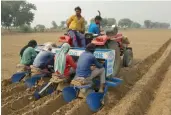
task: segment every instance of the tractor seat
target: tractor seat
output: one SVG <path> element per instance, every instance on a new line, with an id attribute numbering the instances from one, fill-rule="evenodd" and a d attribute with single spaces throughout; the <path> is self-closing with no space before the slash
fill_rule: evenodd
<path id="1" fill-rule="evenodd" d="M 88 39 L 92 39 L 98 36 L 98 34 L 89 33 L 85 33 L 85 38 Z"/>

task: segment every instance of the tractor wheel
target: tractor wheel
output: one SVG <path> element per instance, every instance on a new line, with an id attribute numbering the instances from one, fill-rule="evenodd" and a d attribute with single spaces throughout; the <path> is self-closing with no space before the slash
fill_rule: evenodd
<path id="1" fill-rule="evenodd" d="M 120 70 L 121 66 L 121 60 L 120 53 L 120 49 L 117 42 L 112 40 L 109 41 L 108 40 L 104 46 L 99 46 L 96 48 L 107 49 L 111 49 L 115 50 L 115 58 L 114 62 L 113 71 L 112 77 L 116 77 L 118 74 Z"/>
<path id="2" fill-rule="evenodd" d="M 121 60 L 120 53 L 120 49 L 117 42 L 115 41 L 110 41 L 106 43 L 108 44 L 107 45 L 109 49 L 114 49 L 115 51 L 115 57 L 113 69 L 113 73 L 112 77 L 116 77 L 118 74 L 120 70 L 121 66 Z"/>
<path id="3" fill-rule="evenodd" d="M 133 58 L 133 53 L 131 49 L 127 49 L 124 51 L 123 62 L 123 66 L 126 67 L 130 66 L 132 64 Z"/>

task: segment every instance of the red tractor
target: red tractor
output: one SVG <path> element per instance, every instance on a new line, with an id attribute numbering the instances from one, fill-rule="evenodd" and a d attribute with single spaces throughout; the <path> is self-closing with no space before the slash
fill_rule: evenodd
<path id="1" fill-rule="evenodd" d="M 118 32 L 118 30 L 116 26 L 114 26 L 107 30 L 106 29 L 106 33 L 104 34 L 99 35 L 90 33 L 87 33 L 85 34 L 86 44 L 90 43 L 94 43 L 97 47 L 98 48 L 107 49 L 111 49 L 115 50 L 115 60 L 113 70 L 113 76 L 117 76 L 118 72 L 119 73 L 121 66 L 121 65 L 125 66 L 123 67 L 129 67 L 127 66 L 131 65 L 133 59 L 133 55 L 132 48 L 130 47 L 128 47 L 128 43 L 123 43 L 124 36 L 121 34 L 117 34 Z M 60 37 L 59 42 L 69 43 L 73 48 L 74 46 L 72 44 L 72 40 L 70 36 L 67 34 L 63 34 L 65 35 Z M 122 64 L 121 63 L 121 56 L 123 56 L 123 64 Z"/>

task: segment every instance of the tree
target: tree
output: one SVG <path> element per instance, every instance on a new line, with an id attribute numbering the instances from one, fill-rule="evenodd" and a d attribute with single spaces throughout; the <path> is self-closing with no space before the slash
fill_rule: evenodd
<path id="1" fill-rule="evenodd" d="M 101 26 L 103 27 L 107 26 L 108 22 L 107 18 L 103 18 L 101 22 Z"/>
<path id="2" fill-rule="evenodd" d="M 27 3 L 23 1 L 22 5 L 21 3 L 19 9 L 19 10 L 16 14 L 16 25 L 14 26 L 20 26 L 24 24 L 30 25 L 34 18 L 34 13 L 31 12 L 31 10 L 36 10 L 36 6 L 34 4 L 28 3 Z"/>
<path id="3" fill-rule="evenodd" d="M 37 26 L 36 24 L 35 30 L 40 32 L 44 32 L 45 28 L 45 26 L 40 24 L 38 24 Z"/>
<path id="4" fill-rule="evenodd" d="M 6 27 L 9 28 L 11 26 L 13 18 L 12 17 L 12 12 L 11 7 L 9 3 L 11 1 L 1 1 L 1 11 L 2 9 L 1 16 L 1 25 Z"/>
<path id="5" fill-rule="evenodd" d="M 142 25 L 136 22 L 134 22 L 131 24 L 131 28 L 140 28 L 141 26 Z"/>
<path id="6" fill-rule="evenodd" d="M 23 32 L 32 32 L 32 28 L 28 25 L 22 25 L 21 27 L 20 25 L 20 30 Z"/>
<path id="7" fill-rule="evenodd" d="M 114 18 L 108 18 L 107 21 L 107 25 L 110 26 L 117 24 L 116 23 L 116 19 Z"/>
<path id="8" fill-rule="evenodd" d="M 2 4 L 2 11 L 1 18 L 2 16 L 1 24 L 4 26 L 8 27 L 14 25 L 12 26 L 16 27 L 27 24 L 28 25 L 30 25 L 34 18 L 34 13 L 32 13 L 32 10 L 36 10 L 36 6 L 34 4 L 26 2 L 27 1 L 3 1 L 1 2 Z"/>
<path id="9" fill-rule="evenodd" d="M 144 23 L 145 27 L 148 28 L 164 28 L 168 29 L 170 26 L 170 24 L 169 23 L 161 22 L 153 22 L 149 20 L 145 20 Z"/>
<path id="10" fill-rule="evenodd" d="M 118 23 L 118 26 L 122 27 L 126 27 L 130 28 L 133 22 L 133 21 L 127 18 L 123 18 L 125 19 L 120 19 Z"/>
<path id="11" fill-rule="evenodd" d="M 58 26 L 55 21 L 52 21 L 52 27 L 53 29 L 57 29 Z"/>
<path id="12" fill-rule="evenodd" d="M 61 21 L 61 25 L 60 25 L 63 29 L 64 27 L 64 26 L 66 22 L 67 21 Z"/>
<path id="13" fill-rule="evenodd" d="M 147 28 L 151 28 L 152 24 L 153 23 L 149 20 L 145 20 L 144 22 L 144 26 Z"/>
<path id="14" fill-rule="evenodd" d="M 167 30 L 170 26 L 170 24 L 168 23 L 160 23 L 160 28 L 167 28 Z"/>

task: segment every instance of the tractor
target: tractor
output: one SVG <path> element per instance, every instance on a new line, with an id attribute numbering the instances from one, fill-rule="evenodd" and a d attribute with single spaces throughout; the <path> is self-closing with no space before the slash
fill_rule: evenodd
<path id="1" fill-rule="evenodd" d="M 104 49 L 111 49 L 115 50 L 115 63 L 113 67 L 114 70 L 112 76 L 117 76 L 120 70 L 122 64 L 125 67 L 127 67 L 131 65 L 133 59 L 133 55 L 132 48 L 130 47 L 128 47 L 129 42 L 124 42 L 126 38 L 126 41 L 128 41 L 127 37 L 125 37 L 120 33 L 118 33 L 118 28 L 114 25 L 111 27 L 106 29 L 104 34 L 96 35 L 98 34 L 89 33 L 85 33 L 86 44 L 90 43 L 94 43 L 95 44 L 97 48 Z M 72 43 L 72 38 L 68 35 L 70 34 L 65 33 L 64 35 L 59 38 L 59 42 L 68 43 L 73 47 L 74 47 Z M 121 65 L 121 56 L 123 56 L 123 62 Z M 99 10 L 99 15 L 101 15 Z M 78 42 L 79 44 L 79 41 Z"/>

